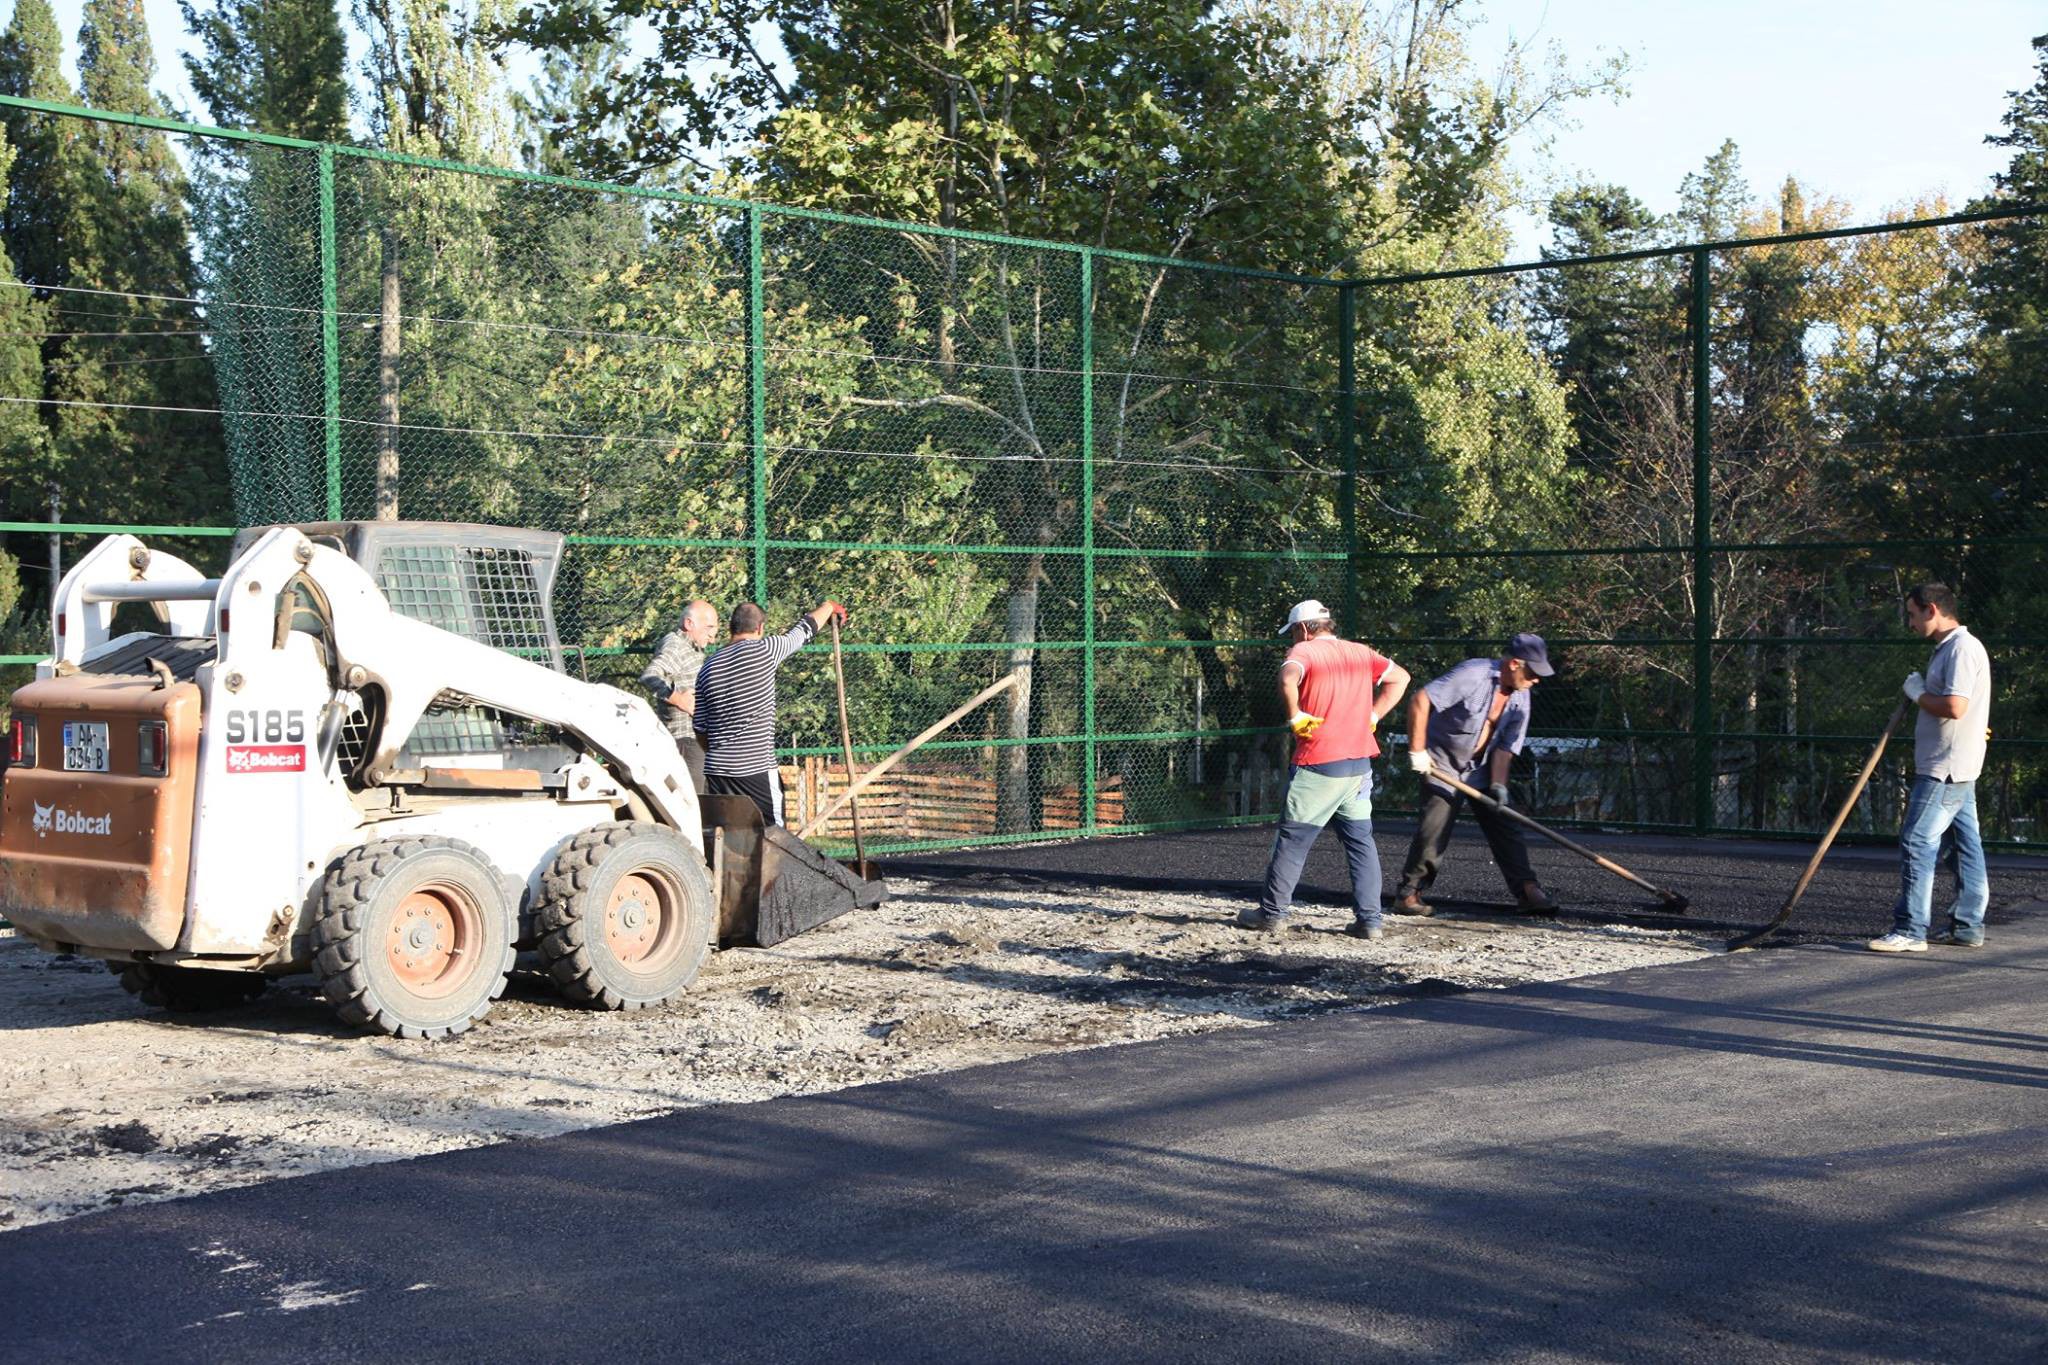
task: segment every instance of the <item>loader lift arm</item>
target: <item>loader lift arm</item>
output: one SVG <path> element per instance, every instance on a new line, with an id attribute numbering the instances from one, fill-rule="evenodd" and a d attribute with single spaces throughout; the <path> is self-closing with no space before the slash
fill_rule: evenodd
<path id="1" fill-rule="evenodd" d="M 698 805 L 686 766 L 645 699 L 617 688 L 574 679 L 545 666 L 393 612 L 371 575 L 344 553 L 312 541 L 296 529 L 281 526 L 266 533 L 222 578 L 215 608 L 233 627 L 221 629 L 221 668 L 230 673 L 249 654 L 274 647 L 273 618 L 293 607 L 282 596 L 299 577 L 312 585 L 325 611 L 332 676 L 350 689 L 379 688 L 383 695 L 382 722 L 363 767 L 370 783 L 389 783 L 399 773 L 399 754 L 430 707 L 471 702 L 565 731 L 598 753 L 659 819 L 702 849 Z M 252 608 L 247 623 L 230 613 L 242 603 Z"/>

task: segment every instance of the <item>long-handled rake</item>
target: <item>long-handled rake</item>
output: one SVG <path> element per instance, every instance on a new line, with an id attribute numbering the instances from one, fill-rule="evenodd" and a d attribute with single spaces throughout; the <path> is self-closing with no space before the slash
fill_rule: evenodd
<path id="1" fill-rule="evenodd" d="M 1520 812 L 1499 803 L 1489 796 L 1437 768 L 1433 768 L 1424 779 L 1441 782 L 1479 804 L 1533 831 L 1610 872 L 1657 895 L 1670 910 L 1682 913 L 1690 907 L 1686 897 L 1662 889 L 1617 863 L 1559 834 Z"/>
<path id="2" fill-rule="evenodd" d="M 1911 709 L 1911 702 L 1902 702 L 1895 710 L 1866 760 L 1851 789 L 1787 899 L 1774 918 L 1764 926 L 1730 939 L 1725 947 L 1732 952 L 1753 946 L 1783 927 L 1814 878 L 1822 861 L 1872 776 L 1893 733 Z"/>

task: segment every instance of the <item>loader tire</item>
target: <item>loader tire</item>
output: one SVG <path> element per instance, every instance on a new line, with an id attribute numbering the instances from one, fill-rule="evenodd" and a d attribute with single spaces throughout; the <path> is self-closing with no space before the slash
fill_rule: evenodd
<path id="1" fill-rule="evenodd" d="M 554 983 L 570 1000 L 608 1010 L 635 1010 L 668 1003 L 693 982 L 711 947 L 714 913 L 711 885 L 700 853 L 672 828 L 646 822 L 616 822 L 591 827 L 567 842 L 542 880 L 539 952 Z"/>
<path id="2" fill-rule="evenodd" d="M 147 1004 L 179 1013 L 213 1011 L 235 1007 L 255 999 L 265 991 L 269 979 L 259 973 L 207 969 L 165 964 L 109 962 L 107 967 L 118 977 L 123 988 Z"/>
<path id="3" fill-rule="evenodd" d="M 462 1033 L 483 1017 L 504 990 L 514 960 L 515 908 L 503 878 L 479 850 L 457 839 L 434 836 L 376 841 L 349 852 L 327 873 L 312 931 L 313 962 L 322 993 L 345 1022 L 403 1038 L 440 1038 Z"/>

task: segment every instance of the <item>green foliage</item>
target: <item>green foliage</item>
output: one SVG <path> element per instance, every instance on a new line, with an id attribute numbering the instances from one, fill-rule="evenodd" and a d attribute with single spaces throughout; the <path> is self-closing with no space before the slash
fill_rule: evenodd
<path id="1" fill-rule="evenodd" d="M 68 324 L 91 315 L 94 326 L 74 328 L 108 335 L 76 338 L 47 360 L 46 396 L 67 403 L 51 419 L 59 469 L 66 484 L 79 492 L 70 514 L 76 519 L 205 523 L 227 515 L 226 483 L 210 368 L 197 342 L 203 329 L 197 312 L 187 301 L 198 294 L 186 208 L 186 179 L 161 132 L 97 120 L 87 125 L 81 148 L 79 197 L 66 211 L 67 284 L 104 293 L 63 297 L 56 312 Z M 81 96 L 92 107 L 161 116 L 166 112 L 149 88 L 153 59 L 139 0 L 87 0 L 80 35 Z"/>
<path id="2" fill-rule="evenodd" d="M 344 141 L 348 135 L 348 94 L 345 76 L 346 48 L 334 0 L 178 0 L 187 28 L 200 43 L 200 52 L 184 57 L 188 78 L 215 125 L 315 140 Z"/>
<path id="3" fill-rule="evenodd" d="M 43 392 L 43 347 L 50 324 L 50 308 L 20 283 L 5 248 L 0 246 L 0 394 L 17 400 L 39 398 Z M 46 514 L 48 489 L 53 475 L 50 436 L 33 403 L 17 401 L 0 404 L 0 488 L 4 488 L 10 519 L 34 519 Z M 16 159 L 15 151 L 0 136 L 0 214 L 9 200 L 9 176 Z M 11 597 L 0 603 L 0 621 L 12 612 Z"/>

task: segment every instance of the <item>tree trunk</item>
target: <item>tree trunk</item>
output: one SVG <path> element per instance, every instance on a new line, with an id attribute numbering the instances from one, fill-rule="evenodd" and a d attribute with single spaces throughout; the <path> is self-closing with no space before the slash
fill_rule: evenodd
<path id="1" fill-rule="evenodd" d="M 1042 579 L 1042 554 L 1035 553 L 1020 557 L 1022 562 L 1009 591 L 1005 640 L 1011 645 L 1010 669 L 1020 675 L 1019 685 L 1009 691 L 1005 704 L 1004 738 L 1021 741 L 1031 737 L 1032 669 L 1036 643 L 1040 586 Z M 1033 808 L 1030 746 L 1019 743 L 998 750 L 996 832 L 1021 833 L 1036 828 Z"/>
<path id="2" fill-rule="evenodd" d="M 400 470 L 398 443 L 399 406 L 398 402 L 400 343 L 400 288 L 395 234 L 387 229 L 382 235 L 382 278 L 379 337 L 379 420 L 375 483 L 375 518 L 381 521 L 397 520 L 399 515 L 398 483 Z"/>

